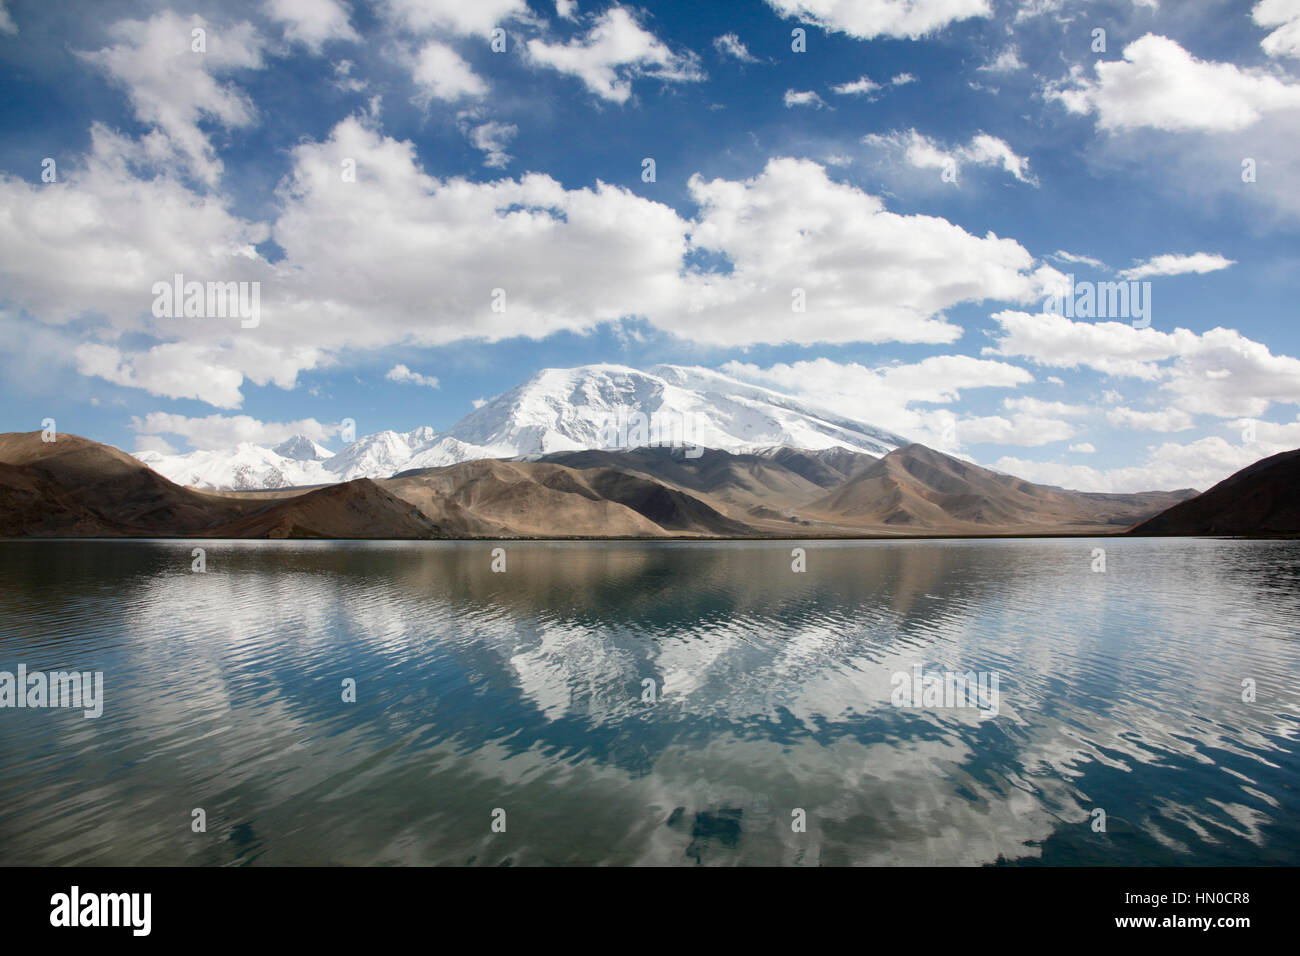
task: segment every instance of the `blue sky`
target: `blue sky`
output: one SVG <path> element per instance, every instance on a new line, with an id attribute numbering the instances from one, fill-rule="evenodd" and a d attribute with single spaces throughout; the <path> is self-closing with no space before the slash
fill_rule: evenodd
<path id="1" fill-rule="evenodd" d="M 1300 0 L 1195 3 L 954 0 L 785 0 L 637 5 L 533 0 L 259 0 L 213 3 L 3 1 L 0 22 L 0 356 L 5 430 L 31 430 L 53 417 L 60 428 L 133 450 L 184 451 L 307 434 L 336 449 L 338 423 L 351 417 L 360 432 L 448 425 L 541 368 L 598 362 L 699 364 L 740 376 L 1030 479 L 1092 490 L 1204 487 L 1266 454 L 1300 446 L 1300 338 L 1294 302 L 1300 268 Z M 237 318 L 155 316 L 155 282 L 259 282 L 259 323 L 245 329 Z M 1150 315 L 1044 315 L 1044 303 L 1070 273 L 1079 282 L 1149 282 Z"/>

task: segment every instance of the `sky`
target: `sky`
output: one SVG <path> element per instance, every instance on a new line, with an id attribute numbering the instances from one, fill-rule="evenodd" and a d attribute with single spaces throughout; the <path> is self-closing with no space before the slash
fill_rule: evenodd
<path id="1" fill-rule="evenodd" d="M 449 427 L 477 405 L 551 366 L 681 364 L 713 368 L 1033 481 L 1103 492 L 1206 487 L 1261 457 L 1300 446 L 1300 0 L 1114 0 L 761 0 L 637 5 L 576 0 L 208 0 L 0 0 L 0 430 L 32 431 L 44 423 L 132 451 L 188 452 L 307 435 L 337 450 L 346 419 L 361 433 Z M 205 298 L 187 315 L 188 282 L 246 291 L 242 312 Z"/>

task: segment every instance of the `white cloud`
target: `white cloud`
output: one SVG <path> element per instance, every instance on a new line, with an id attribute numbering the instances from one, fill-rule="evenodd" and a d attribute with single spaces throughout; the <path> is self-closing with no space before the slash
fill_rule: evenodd
<path id="1" fill-rule="evenodd" d="M 1010 457 L 1000 458 L 993 467 L 1033 482 L 1093 492 L 1117 493 L 1194 488 L 1202 491 L 1261 458 L 1290 449 L 1263 441 L 1235 444 L 1214 435 L 1186 444 L 1168 443 L 1147 448 L 1144 460 L 1140 464 L 1110 469 L 1099 469 L 1092 466 L 1033 461 Z"/>
<path id="2" fill-rule="evenodd" d="M 897 86 L 905 85 L 916 82 L 916 77 L 910 73 L 905 72 L 895 75 L 891 80 L 891 84 Z"/>
<path id="3" fill-rule="evenodd" d="M 584 37 L 565 44 L 551 44 L 537 38 L 528 40 L 527 51 L 532 62 L 579 78 L 591 92 L 609 101 L 623 103 L 630 98 L 632 81 L 645 75 L 666 82 L 698 81 L 704 78 L 696 56 L 689 52 L 678 54 L 641 26 L 631 12 L 615 5 L 603 13 Z"/>
<path id="4" fill-rule="evenodd" d="M 979 71 L 995 73 L 1010 73 L 1024 69 L 1025 64 L 1020 60 L 1018 50 L 1014 45 L 1005 49 L 992 61 L 977 68 Z"/>
<path id="5" fill-rule="evenodd" d="M 1003 407 L 1010 411 L 1044 417 L 1052 416 L 1059 417 L 1086 417 L 1092 414 L 1093 409 L 1088 406 L 1071 404 L 1055 401 L 1047 401 L 1028 396 L 1018 396 L 1004 399 Z"/>
<path id="6" fill-rule="evenodd" d="M 817 25 L 828 31 L 845 33 L 855 38 L 866 40 L 881 36 L 914 39 L 933 33 L 956 21 L 991 16 L 989 0 L 767 0 L 768 4 L 782 16 Z"/>
<path id="7" fill-rule="evenodd" d="M 1022 412 L 1009 420 L 1000 416 L 975 417 L 959 419 L 956 424 L 956 437 L 962 446 L 974 444 L 997 444 L 1027 447 L 1035 447 L 1069 439 L 1077 433 L 1075 426 L 1062 420 Z"/>
<path id="8" fill-rule="evenodd" d="M 1300 57 L 1300 2 L 1296 0 L 1261 0 L 1252 10 L 1252 18 L 1257 25 L 1267 28 L 1275 28 L 1260 44 L 1264 51 L 1270 56 Z"/>
<path id="9" fill-rule="evenodd" d="M 783 100 L 785 107 L 806 106 L 819 109 L 827 106 L 816 92 L 810 91 L 796 91 L 792 89 L 787 89 L 784 95 Z"/>
<path id="10" fill-rule="evenodd" d="M 572 20 L 576 19 L 578 4 L 577 0 L 555 0 L 555 4 L 557 16 L 563 19 Z"/>
<path id="11" fill-rule="evenodd" d="M 502 168 L 509 164 L 512 157 L 506 152 L 506 148 L 518 131 L 517 125 L 492 121 L 473 127 L 470 133 L 471 144 L 477 149 L 485 153 L 484 165 L 493 168 Z"/>
<path id="12" fill-rule="evenodd" d="M 1062 316 L 1005 311 L 992 316 L 1003 330 L 995 346 L 984 350 L 986 354 L 1023 357 L 1047 367 L 1088 367 L 1107 374 L 1158 382 L 1172 407 L 1187 413 L 1224 417 L 1264 415 L 1272 403 L 1300 403 L 1300 359 L 1272 355 L 1266 346 L 1248 339 L 1233 330 L 1218 327 L 1201 334 L 1177 327 L 1172 333 L 1115 322 L 1076 322 Z"/>
<path id="13" fill-rule="evenodd" d="M 310 49 L 318 52 L 324 43 L 330 40 L 359 41 L 359 36 L 350 25 L 348 8 L 338 0 L 265 0 L 264 9 L 270 19 L 285 24 L 285 35 L 288 40 L 301 42 Z"/>
<path id="14" fill-rule="evenodd" d="M 4 0 L 0 0 L 0 34 L 7 34 L 12 35 L 17 34 L 18 29 L 7 10 Z"/>
<path id="15" fill-rule="evenodd" d="M 422 46 L 412 62 L 412 78 L 419 91 L 417 100 L 426 104 L 433 98 L 450 101 L 466 97 L 480 97 L 487 93 L 489 87 L 452 48 L 441 42 L 431 41 Z"/>
<path id="16" fill-rule="evenodd" d="M 1128 280 L 1136 280 L 1153 276 L 1171 276 L 1190 273 L 1202 274 L 1222 270 L 1234 265 L 1235 261 L 1220 255 L 1201 252 L 1190 255 L 1167 254 L 1156 256 L 1119 273 L 1121 277 Z"/>
<path id="17" fill-rule="evenodd" d="M 385 379 L 402 384 L 411 384 L 433 388 L 439 388 L 439 380 L 433 376 L 427 376 L 413 371 L 403 364 L 397 364 L 385 374 Z"/>
<path id="18" fill-rule="evenodd" d="M 861 140 L 870 147 L 902 152 L 905 162 L 914 167 L 924 169 L 949 169 L 958 174 L 964 165 L 1000 167 L 1022 182 L 1037 186 L 1037 180 L 1029 171 L 1029 160 L 1016 154 L 1005 141 L 984 133 L 976 134 L 967 145 L 946 148 L 915 130 L 886 134 L 868 134 Z"/>
<path id="19" fill-rule="evenodd" d="M 990 233 L 982 239 L 939 217 L 889 213 L 880 199 L 851 186 L 830 181 L 824 168 L 808 160 L 771 159 L 761 174 L 746 181 L 690 179 L 690 192 L 702 211 L 690 234 L 693 248 L 722 253 L 733 267 L 731 271 L 688 276 L 691 306 L 683 318 L 657 324 L 681 335 L 710 343 L 890 341 L 952 342 L 962 334 L 940 314 L 957 303 L 980 300 L 1033 301 L 1044 286 L 1033 257 L 1016 242 Z M 804 290 L 805 312 L 794 312 L 798 288 Z"/>
<path id="20" fill-rule="evenodd" d="M 1091 443 L 1085 442 L 1075 444 L 1071 444 L 1068 448 L 1071 453 L 1088 454 L 1092 454 L 1096 453 L 1096 449 Z"/>
<path id="21" fill-rule="evenodd" d="M 948 405 L 960 400 L 964 391 L 979 388 L 1014 388 L 1034 381 L 1031 372 L 1012 364 L 958 355 L 933 356 L 913 364 L 870 367 L 855 363 L 841 363 L 825 358 L 777 364 L 767 368 L 734 361 L 721 367 L 726 374 L 795 395 L 815 405 L 935 445 L 942 444 L 943 422 L 952 421 L 951 412 L 938 415 L 914 405 Z"/>
<path id="22" fill-rule="evenodd" d="M 526 19 L 530 16 L 525 0 L 411 0 L 385 0 L 383 10 L 385 16 L 392 24 L 421 35 L 438 29 L 466 35 L 474 34 L 483 35 L 513 19 Z"/>
<path id="23" fill-rule="evenodd" d="M 168 443 L 155 436 L 168 435 L 182 437 L 192 449 L 233 448 L 245 442 L 261 445 L 273 445 L 297 435 L 303 435 L 314 441 L 326 442 L 339 431 L 339 426 L 323 424 L 312 417 L 290 422 L 265 422 L 247 415 L 226 416 L 215 414 L 204 417 L 194 417 L 162 412 L 150 412 L 144 418 L 132 417 L 131 427 L 141 438 L 137 442 L 137 451 L 153 450 L 171 453 L 169 449 L 159 448 L 157 442 Z"/>
<path id="24" fill-rule="evenodd" d="M 870 95 L 881 89 L 880 84 L 874 82 L 867 76 L 863 75 L 857 80 L 840 84 L 832 87 L 833 92 L 840 95 Z"/>
<path id="25" fill-rule="evenodd" d="M 1241 130 L 1256 124 L 1266 112 L 1300 108 L 1300 85 L 1289 83 L 1266 71 L 1198 60 L 1170 38 L 1148 34 L 1124 47 L 1123 60 L 1096 61 L 1094 80 L 1077 66 L 1068 79 L 1049 88 L 1047 95 L 1062 102 L 1069 111 L 1080 114 L 1096 113 L 1098 125 L 1107 131 L 1147 127 L 1169 131 L 1207 130 L 1219 132 Z"/>
<path id="26" fill-rule="evenodd" d="M 156 128 L 156 134 L 142 141 L 150 159 L 161 163 L 178 155 L 197 178 L 210 185 L 217 183 L 223 168 L 199 122 L 205 119 L 230 129 L 252 125 L 257 114 L 250 98 L 232 85 L 219 83 L 215 76 L 233 71 L 262 68 L 263 41 L 247 22 L 226 26 L 213 25 L 196 15 L 185 18 L 167 10 L 146 21 L 119 21 L 109 28 L 109 34 L 118 41 L 116 45 L 80 55 L 125 87 L 137 119 Z M 193 30 L 203 30 L 206 53 L 192 50 Z"/>
<path id="27" fill-rule="evenodd" d="M 1194 426 L 1194 420 L 1191 415 L 1180 409 L 1172 408 L 1155 411 L 1141 411 L 1121 407 L 1107 410 L 1106 418 L 1114 426 L 1141 430 L 1163 432 L 1174 432 L 1187 430 Z"/>
<path id="28" fill-rule="evenodd" d="M 750 63 L 757 62 L 757 58 L 752 55 L 736 33 L 726 33 L 715 38 L 713 42 L 714 47 L 720 54 L 732 57 L 742 62 Z"/>
<path id="29" fill-rule="evenodd" d="M 65 351 L 84 374 L 167 397 L 197 399 L 221 408 L 239 407 L 244 383 L 292 388 L 300 372 L 329 365 L 347 351 L 588 331 L 632 315 L 684 339 L 719 344 L 876 341 L 951 342 L 963 332 L 942 313 L 961 302 L 1028 303 L 1042 297 L 1042 267 L 1014 240 L 974 235 L 939 217 L 889 213 L 879 198 L 829 179 L 824 168 L 808 160 L 776 159 L 749 181 L 690 179 L 699 220 L 685 221 L 672 208 L 608 184 L 573 190 L 542 174 L 482 183 L 428 176 L 416 162 L 414 145 L 384 137 L 358 118 L 340 122 L 324 142 L 302 142 L 290 152 L 291 171 L 279 189 L 274 223 L 249 222 L 227 211 L 225 196 L 195 192 L 164 169 L 140 178 L 135 165 L 144 148 L 98 126 L 92 130 L 92 151 L 81 167 L 70 160 L 57 184 L 35 184 L 0 175 L 0 282 L 13 306 L 52 328 L 89 317 L 99 323 Z M 153 285 L 180 273 L 191 281 L 260 282 L 261 323 L 243 330 L 237 320 L 153 318 Z M 272 265 L 253 248 L 272 236 L 285 255 Z M 728 267 L 717 272 L 694 264 L 692 249 L 710 253 Z M 806 291 L 806 313 L 791 311 L 794 288 Z M 356 182 L 345 181 L 340 172 L 346 159 L 355 161 Z M 505 308 L 492 308 L 499 288 Z"/>
<path id="30" fill-rule="evenodd" d="M 1075 254 L 1063 250 L 1059 250 L 1053 254 L 1053 258 L 1067 262 L 1087 265 L 1095 269 L 1104 270 L 1108 267 L 1100 260 L 1085 255 Z"/>

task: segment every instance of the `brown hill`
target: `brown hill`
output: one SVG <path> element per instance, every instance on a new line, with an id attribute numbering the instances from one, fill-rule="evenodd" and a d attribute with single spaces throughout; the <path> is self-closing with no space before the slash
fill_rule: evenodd
<path id="1" fill-rule="evenodd" d="M 787 448 L 749 456 L 709 450 L 693 460 L 669 449 L 639 449 L 628 452 L 587 451 L 553 455 L 542 461 L 473 461 L 377 481 L 361 479 L 336 485 L 261 493 L 208 493 L 174 484 L 118 450 L 69 434 L 48 445 L 35 433 L 0 435 L 0 536 L 92 536 L 400 538 L 459 537 L 713 537 L 1106 533 L 1128 528 L 1195 494 L 1191 491 L 1097 496 L 1034 484 L 963 462 L 919 445 L 904 447 L 878 460 L 839 449 L 806 453 Z"/>
<path id="2" fill-rule="evenodd" d="M 753 529 L 732 520 L 697 497 L 629 469 L 621 470 L 608 467 L 573 468 L 547 461 L 533 462 L 482 460 L 400 475 L 384 483 L 394 494 L 415 505 L 433 519 L 455 517 L 469 533 L 497 536 L 609 536 L 656 537 L 668 535 L 753 535 Z"/>
<path id="3" fill-rule="evenodd" d="M 105 534 L 186 536 L 237 518 L 259 504 L 213 497 L 175 484 L 119 450 L 72 434 L 60 434 L 54 442 L 43 442 L 40 432 L 0 434 L 0 463 L 6 465 L 0 499 L 5 503 L 3 524 L 10 535 L 40 534 L 66 536 L 81 536 Z M 45 505 L 35 505 L 33 495 L 38 494 Z"/>
<path id="4" fill-rule="evenodd" d="M 1136 535 L 1209 535 L 1300 534 L 1300 449 L 1265 458 L 1238 472 L 1194 498 L 1180 503 L 1137 525 L 1128 533 Z"/>
<path id="5" fill-rule="evenodd" d="M 368 538 L 437 536 L 439 528 L 416 509 L 366 479 L 281 498 L 209 494 L 175 484 L 119 450 L 70 434 L 60 434 L 55 442 L 43 442 L 40 432 L 0 434 L 0 534 L 7 536 L 58 537 L 115 536 L 148 537 L 306 537 Z"/>
<path id="6" fill-rule="evenodd" d="M 1095 495 L 1039 485 L 964 462 L 915 443 L 890 453 L 828 494 L 808 504 L 802 511 L 815 519 L 861 528 L 920 534 L 1057 533 L 1081 533 L 1091 531 L 1117 531 L 1192 495 L 1194 491 L 1141 493 L 1129 495 Z"/>
<path id="7" fill-rule="evenodd" d="M 232 522 L 204 531 L 203 536 L 231 538 L 356 538 L 379 539 L 430 538 L 443 536 L 442 528 L 413 505 L 401 499 L 367 477 L 325 487 L 293 497 L 278 500 L 262 510 Z"/>

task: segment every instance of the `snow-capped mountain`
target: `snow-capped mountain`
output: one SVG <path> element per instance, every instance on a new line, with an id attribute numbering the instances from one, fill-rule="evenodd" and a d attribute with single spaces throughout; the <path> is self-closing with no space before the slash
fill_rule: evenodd
<path id="1" fill-rule="evenodd" d="M 360 477 L 387 477 L 402 469 L 405 462 L 435 439 L 434 429 L 425 426 L 406 433 L 384 431 L 359 438 L 336 454 L 305 436 L 293 436 L 270 449 L 244 442 L 232 451 L 197 451 L 176 455 L 165 455 L 155 452 L 139 452 L 136 457 L 167 478 L 181 484 L 210 489 L 248 490 L 337 483 Z"/>
<path id="2" fill-rule="evenodd" d="M 333 456 L 333 452 L 303 435 L 296 435 L 272 447 L 271 451 L 283 457 L 298 461 L 322 461 Z"/>
<path id="3" fill-rule="evenodd" d="M 559 451 L 626 448 L 658 444 L 752 452 L 783 445 L 815 451 L 838 447 L 879 456 L 908 443 L 905 438 L 808 404 L 797 399 L 702 368 L 660 365 L 647 372 L 620 365 L 600 364 L 567 369 L 547 369 L 471 412 L 440 436 L 426 426 L 407 433 L 384 431 L 359 438 L 335 454 L 301 435 L 269 448 L 246 444 L 227 452 L 197 451 L 178 456 L 143 451 L 137 457 L 173 481 L 198 487 L 246 489 L 339 482 L 359 477 L 383 478 L 401 471 L 442 466 L 483 458 L 531 458 Z"/>
<path id="4" fill-rule="evenodd" d="M 211 451 L 202 450 L 178 455 L 166 455 L 152 451 L 136 453 L 135 457 L 174 482 L 199 488 L 243 490 L 280 488 L 333 482 L 337 480 L 323 468 L 324 462 L 313 460 L 298 460 L 278 453 L 271 449 L 249 443 L 241 443 L 233 450 Z M 293 442 L 303 436 L 294 436 Z"/>
<path id="5" fill-rule="evenodd" d="M 407 463 L 406 469 L 435 467 L 478 458 L 533 457 L 560 451 L 660 444 L 696 446 L 744 453 L 781 444 L 817 451 L 838 446 L 879 456 L 908 443 L 905 438 L 812 406 L 785 395 L 707 369 L 662 365 L 645 372 L 623 366 L 601 364 L 568 369 L 547 369 L 467 415 Z"/>

